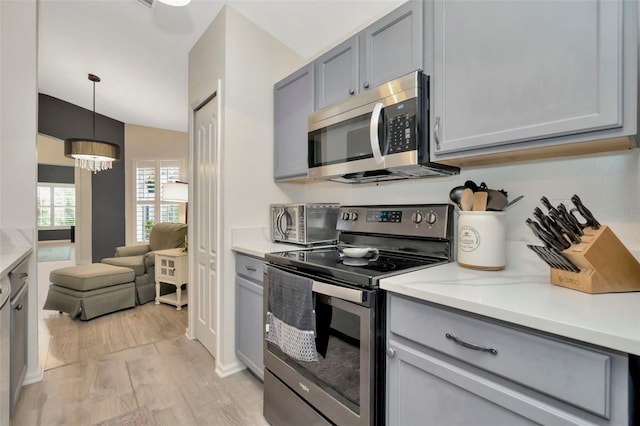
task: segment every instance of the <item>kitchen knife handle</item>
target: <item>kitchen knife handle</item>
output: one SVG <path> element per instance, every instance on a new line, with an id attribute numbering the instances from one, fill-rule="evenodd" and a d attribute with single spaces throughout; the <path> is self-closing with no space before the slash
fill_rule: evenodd
<path id="1" fill-rule="evenodd" d="M 493 355 L 497 355 L 498 351 L 495 349 L 481 346 L 467 342 L 449 333 L 446 333 L 445 336 L 447 339 L 451 340 L 457 344 L 462 346 L 466 348 L 478 351 L 491 353 Z"/>
<path id="2" fill-rule="evenodd" d="M 570 212 L 572 213 L 577 210 L 583 217 L 585 219 L 587 226 L 591 226 L 594 229 L 598 229 L 601 225 L 595 218 L 589 209 L 583 204 L 581 200 L 578 196 L 574 194 L 571 198 L 571 200 L 576 207 L 576 209 L 571 209 Z"/>

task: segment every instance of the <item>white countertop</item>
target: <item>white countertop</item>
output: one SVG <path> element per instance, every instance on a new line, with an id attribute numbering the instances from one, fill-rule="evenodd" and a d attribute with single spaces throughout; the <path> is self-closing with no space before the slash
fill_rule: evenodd
<path id="1" fill-rule="evenodd" d="M 232 250 L 237 252 L 264 259 L 266 253 L 286 251 L 291 251 L 303 249 L 305 247 L 297 245 L 282 243 L 275 243 L 271 242 L 269 233 L 266 228 L 234 228 L 232 231 Z"/>
<path id="2" fill-rule="evenodd" d="M 551 284 L 549 280 L 549 268 L 521 243 L 509 243 L 507 265 L 503 271 L 482 271 L 460 267 L 456 262 L 381 280 L 380 287 L 388 291 L 443 305 L 534 329 L 620 351 L 640 355 L 640 292 L 589 294 Z"/>
<path id="3" fill-rule="evenodd" d="M 18 230 L 0 230 L 0 278 L 4 277 L 25 258 L 30 254 L 33 248 L 25 237 L 23 233 Z"/>

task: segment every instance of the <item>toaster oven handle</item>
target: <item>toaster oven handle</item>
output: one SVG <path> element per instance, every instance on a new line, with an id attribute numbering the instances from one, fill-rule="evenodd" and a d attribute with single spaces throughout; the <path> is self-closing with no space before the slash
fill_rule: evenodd
<path id="1" fill-rule="evenodd" d="M 283 239 L 287 239 L 288 237 L 288 223 L 287 225 L 288 220 L 287 219 L 288 215 L 287 208 L 283 208 L 280 214 L 278 215 L 277 220 L 277 228 L 280 233 L 281 234 Z M 285 223 L 284 224 L 283 226 L 283 219 Z"/>
<path id="2" fill-rule="evenodd" d="M 274 220 L 274 230 L 276 235 L 278 239 L 285 239 L 286 237 L 281 227 L 281 219 L 285 212 L 285 208 L 281 207 L 277 213 Z"/>
<path id="3" fill-rule="evenodd" d="M 384 162 L 385 158 L 381 153 L 378 135 L 378 122 L 381 115 L 382 111 L 384 105 L 381 102 L 376 103 L 372 112 L 370 124 L 370 142 L 374 160 L 376 164 L 380 164 Z"/>

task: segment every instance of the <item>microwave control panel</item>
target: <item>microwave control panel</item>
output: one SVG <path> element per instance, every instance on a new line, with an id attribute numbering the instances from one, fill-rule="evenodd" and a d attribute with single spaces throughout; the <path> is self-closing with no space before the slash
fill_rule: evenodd
<path id="1" fill-rule="evenodd" d="M 385 107 L 384 112 L 387 119 L 387 138 L 388 144 L 386 154 L 391 154 L 415 150 L 417 149 L 417 99 L 413 98 L 406 101 Z"/>

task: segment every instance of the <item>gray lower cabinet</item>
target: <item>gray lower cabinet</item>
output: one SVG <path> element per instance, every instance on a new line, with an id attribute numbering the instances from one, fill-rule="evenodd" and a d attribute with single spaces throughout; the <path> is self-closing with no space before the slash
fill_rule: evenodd
<path id="1" fill-rule="evenodd" d="M 387 346 L 387 425 L 429 424 L 464 425 L 626 425 L 630 423 L 629 401 L 631 396 L 628 380 L 629 368 L 628 356 L 537 333 L 531 331 L 390 293 L 388 301 Z"/>
<path id="2" fill-rule="evenodd" d="M 264 379 L 263 346 L 263 335 L 262 331 L 263 323 L 263 295 L 262 276 L 265 263 L 261 260 L 246 255 L 236 254 L 236 355 L 252 372 L 262 380 Z"/>
<path id="3" fill-rule="evenodd" d="M 535 147 L 633 135 L 637 132 L 637 2 L 620 0 L 596 0 L 573 2 L 511 2 L 483 0 L 479 1 L 438 1 L 426 3 L 429 10 L 424 19 L 433 19 L 432 125 L 431 152 L 434 160 Z"/>
<path id="4" fill-rule="evenodd" d="M 314 68 L 312 64 L 308 64 L 274 85 L 274 180 L 281 181 L 307 178 L 308 160 L 307 150 L 308 146 L 308 117 L 314 110 Z"/>
<path id="5" fill-rule="evenodd" d="M 419 69 L 423 69 L 423 1 L 409 1 L 383 17 L 362 31 L 327 52 L 314 61 L 315 71 L 316 109 L 324 108 L 360 92 L 379 85 Z"/>

